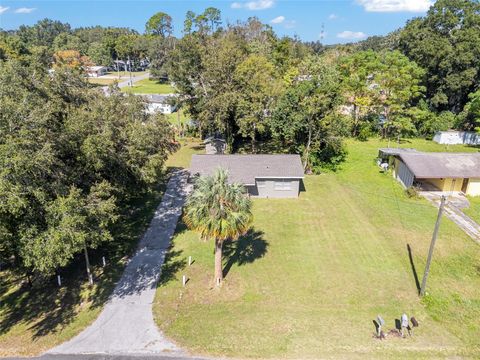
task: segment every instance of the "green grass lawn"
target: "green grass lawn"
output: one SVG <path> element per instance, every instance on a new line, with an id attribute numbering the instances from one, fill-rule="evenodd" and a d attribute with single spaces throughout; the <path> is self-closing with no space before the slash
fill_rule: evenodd
<path id="1" fill-rule="evenodd" d="M 416 277 L 421 281 L 437 210 L 423 199 L 408 199 L 401 187 L 390 175 L 380 173 L 374 162 L 378 148 L 388 144 L 377 139 L 366 142 L 348 141 L 349 158 L 337 172 L 305 177 L 305 189 L 298 199 L 255 199 L 253 203 L 254 227 L 251 235 L 225 247 L 224 267 L 228 270 L 222 290 L 212 289 L 213 265 L 213 246 L 211 242 L 202 242 L 196 234 L 179 225 L 158 286 L 154 307 L 155 318 L 160 328 L 181 346 L 194 353 L 245 358 L 280 358 L 295 359 L 316 358 L 355 359 L 476 357 L 480 356 L 480 272 L 479 267 L 480 247 L 446 218 L 442 222 L 428 285 L 428 296 L 421 301 L 417 294 Z M 386 321 L 385 330 L 392 330 L 403 312 L 418 319 L 420 326 L 411 339 L 390 338 L 382 342 L 373 338 L 374 327 L 372 321 L 380 313 Z M 427 141 L 415 140 L 400 145 L 428 151 L 471 151 L 463 147 L 446 147 Z M 170 159 L 170 165 L 186 166 L 189 156 L 198 149 L 189 143 Z M 189 279 L 187 286 L 182 289 L 181 278 L 184 273 Z M 185 264 L 189 255 L 195 260 L 191 267 Z"/>
<path id="2" fill-rule="evenodd" d="M 171 124 L 178 127 L 180 123 L 180 125 L 184 125 L 190 118 L 191 117 L 188 117 L 182 109 L 179 110 L 170 114 L 165 114 Z"/>
<path id="3" fill-rule="evenodd" d="M 478 223 L 480 224 L 480 196 L 476 196 L 478 197 L 469 197 L 470 205 L 469 209 L 464 209 L 464 212 Z"/>
<path id="4" fill-rule="evenodd" d="M 171 155 L 170 156 L 166 163 L 167 168 L 171 167 L 175 167 L 188 168 L 190 165 L 191 156 L 194 154 L 200 154 L 205 153 L 204 145 L 202 145 L 200 140 L 193 138 L 184 138 L 179 141 L 181 146 L 180 150 Z"/>
<path id="5" fill-rule="evenodd" d="M 145 79 L 134 83 L 133 87 L 126 87 L 122 88 L 122 91 L 141 94 L 164 94 L 175 93 L 175 89 L 169 84 L 161 84 L 154 80 L 149 79 Z"/>
<path id="6" fill-rule="evenodd" d="M 92 78 L 88 78 L 88 82 L 91 84 L 99 85 L 103 86 L 110 85 L 118 81 L 118 79 L 100 78 L 96 78 L 90 77 Z"/>
<path id="7" fill-rule="evenodd" d="M 139 237 L 146 229 L 160 200 L 164 190 L 164 184 L 160 184 L 155 190 L 138 190 L 138 196 L 122 206 L 124 210 L 114 230 L 115 243 L 110 244 L 90 254 L 95 280 L 93 288 L 89 287 L 86 278 L 83 254 L 80 254 L 69 268 L 61 270 L 64 285 L 59 289 L 53 276 L 45 283 L 36 283 L 31 289 L 19 275 L 14 274 L 7 270 L 0 271 L 0 356 L 28 356 L 37 355 L 73 337 L 96 319 L 122 272 L 128 255 L 135 249 Z M 107 258 L 107 266 L 103 269 L 101 255 Z"/>

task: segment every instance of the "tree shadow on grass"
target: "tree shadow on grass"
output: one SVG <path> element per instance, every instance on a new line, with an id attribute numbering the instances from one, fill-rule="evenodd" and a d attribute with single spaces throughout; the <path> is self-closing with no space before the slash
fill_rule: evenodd
<path id="1" fill-rule="evenodd" d="M 136 194 L 121 205 L 124 210 L 112 233 L 116 241 L 104 244 L 96 250 L 90 249 L 89 253 L 94 276 L 95 288 L 88 289 L 83 253 L 77 254 L 69 266 L 59 269 L 62 280 L 62 287 L 57 286 L 56 277 L 40 278 L 34 281 L 32 287 L 21 283 L 22 279 L 14 276 L 11 272 L 0 272 L 0 335 L 5 334 L 18 324 L 25 324 L 31 332 L 34 339 L 62 330 L 77 318 L 78 314 L 82 309 L 82 302 L 89 303 L 90 309 L 103 306 L 112 294 L 118 280 L 121 276 L 125 265 L 122 260 L 129 256 L 136 248 L 139 239 L 147 228 L 158 205 L 165 187 L 163 182 L 156 188 Z M 106 258 L 107 266 L 102 268 L 102 256 Z"/>
<path id="2" fill-rule="evenodd" d="M 22 284 L 17 280 L 12 291 L 1 298 L 0 313 L 1 311 L 0 326 L 0 334 L 6 333 L 13 327 L 21 323 L 27 324 L 30 331 L 31 329 L 34 339 L 56 331 L 69 324 L 74 318 L 77 313 L 78 308 L 81 298 L 81 283 L 83 279 L 77 276 L 74 280 L 60 288 L 53 283 L 53 281 L 37 283 L 31 288 L 26 283 Z"/>
<path id="3" fill-rule="evenodd" d="M 168 252 L 165 257 L 164 263 L 163 263 L 161 271 L 160 278 L 158 282 L 157 287 L 163 286 L 170 282 L 170 281 L 177 280 L 177 273 L 185 268 L 186 264 L 185 258 L 181 256 L 183 252 L 182 250 L 178 251 L 172 250 L 173 246 L 171 246 Z"/>
<path id="4" fill-rule="evenodd" d="M 252 263 L 256 260 L 263 257 L 267 252 L 268 246 L 268 242 L 263 239 L 264 232 L 251 229 L 247 234 L 241 237 L 236 241 L 228 241 L 223 244 L 223 255 L 226 262 L 223 271 L 223 276 L 227 275 L 234 264 L 241 266 L 250 263 Z"/>

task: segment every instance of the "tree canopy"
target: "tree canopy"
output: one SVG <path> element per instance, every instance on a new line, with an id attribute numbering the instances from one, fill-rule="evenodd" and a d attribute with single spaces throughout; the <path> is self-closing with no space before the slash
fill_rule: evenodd
<path id="1" fill-rule="evenodd" d="M 0 257 L 5 260 L 13 258 L 19 269 L 46 274 L 51 274 L 70 263 L 78 252 L 98 247 L 102 242 L 113 241 L 110 229 L 118 218 L 117 206 L 137 187 L 157 182 L 163 174 L 163 165 L 168 153 L 174 149 L 173 135 L 167 121 L 160 115 L 146 115 L 142 101 L 132 95 L 127 98 L 113 89 L 111 97 L 99 96 L 98 90 L 92 89 L 83 77 L 69 67 L 60 67 L 52 74 L 12 60 L 0 64 L 0 195 Z"/>

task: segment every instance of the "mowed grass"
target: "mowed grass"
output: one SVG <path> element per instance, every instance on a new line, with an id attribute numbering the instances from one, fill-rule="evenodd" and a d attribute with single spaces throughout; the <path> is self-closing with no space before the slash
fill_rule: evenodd
<path id="1" fill-rule="evenodd" d="M 178 151 L 174 153 L 167 159 L 166 166 L 168 168 L 174 167 L 181 168 L 188 168 L 190 165 L 191 158 L 193 154 L 200 154 L 205 153 L 205 149 L 203 144 L 202 144 L 201 140 L 194 138 L 183 138 L 179 140 L 179 142 L 181 147 Z"/>
<path id="2" fill-rule="evenodd" d="M 254 227 L 250 235 L 226 246 L 224 264 L 227 273 L 222 290 L 213 290 L 213 243 L 199 240 L 199 236 L 179 225 L 157 289 L 154 311 L 157 324 L 170 338 L 193 353 L 246 358 L 282 358 L 301 359 L 310 358 L 361 359 L 475 357 L 480 356 L 480 267 L 480 247 L 448 220 L 443 218 L 428 282 L 428 296 L 422 300 L 418 297 L 417 280 L 421 281 L 437 211 L 427 201 L 408 199 L 399 184 L 388 174 L 380 174 L 374 160 L 379 148 L 388 144 L 378 139 L 366 142 L 348 141 L 349 157 L 338 172 L 305 177 L 305 189 L 298 199 L 255 199 L 253 203 Z M 373 338 L 373 321 L 379 313 L 386 321 L 384 330 L 392 330 L 403 312 L 416 317 L 420 324 L 413 337 L 404 339 L 389 337 L 384 342 Z M 400 145 L 430 151 L 475 151 L 464 147 L 444 147 L 427 141 L 416 140 Z M 188 146 L 175 155 L 183 163 L 193 150 Z M 180 285 L 183 274 L 190 278 L 185 289 Z M 189 267 L 186 263 L 188 256 L 192 256 L 195 262 Z"/>
<path id="3" fill-rule="evenodd" d="M 0 356 L 27 356 L 38 355 L 75 336 L 96 319 L 121 275 L 128 256 L 135 248 L 138 240 L 147 227 L 162 196 L 165 187 L 163 183 L 152 189 L 139 189 L 137 196 L 121 206 L 123 210 L 119 220 L 113 232 L 116 242 L 104 246 L 96 251 L 90 251 L 90 258 L 95 281 L 93 287 L 88 286 L 85 271 L 85 262 L 83 254 L 79 254 L 68 268 L 60 269 L 62 280 L 62 287 L 58 287 L 54 275 L 43 282 L 34 283 L 32 288 L 27 285 L 26 279 L 6 269 L 0 272 Z M 102 256 L 106 257 L 107 267 L 102 266 Z"/>
<path id="4" fill-rule="evenodd" d="M 465 213 L 478 223 L 480 224 L 480 196 L 475 196 L 477 197 L 469 197 L 470 207 L 466 209 L 463 210 Z"/>
<path id="5" fill-rule="evenodd" d="M 169 84 L 158 83 L 157 81 L 149 79 L 145 79 L 134 83 L 132 87 L 127 86 L 127 87 L 122 88 L 122 91 L 133 93 L 144 94 L 168 94 L 176 92 L 174 88 Z"/>
<path id="6" fill-rule="evenodd" d="M 180 110 L 174 112 L 170 114 L 165 114 L 169 121 L 173 126 L 178 127 L 186 124 L 187 122 L 190 118 L 185 114 L 184 110 L 180 109 Z"/>
<path id="7" fill-rule="evenodd" d="M 91 84 L 103 86 L 111 85 L 112 84 L 119 81 L 118 79 L 108 78 L 98 78 L 90 77 L 92 78 L 88 78 L 88 82 Z"/>

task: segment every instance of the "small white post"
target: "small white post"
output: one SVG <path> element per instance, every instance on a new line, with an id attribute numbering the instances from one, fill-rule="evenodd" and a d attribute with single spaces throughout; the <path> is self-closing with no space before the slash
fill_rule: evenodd
<path id="1" fill-rule="evenodd" d="M 57 282 L 59 287 L 61 287 L 62 283 L 61 285 L 61 276 L 59 275 L 57 275 Z"/>
<path id="2" fill-rule="evenodd" d="M 186 284 L 186 275 L 183 275 L 182 280 L 182 284 L 184 288 Z"/>
<path id="3" fill-rule="evenodd" d="M 103 267 L 107 266 L 106 265 L 106 261 L 104 256 L 102 256 L 102 259 Z"/>
<path id="4" fill-rule="evenodd" d="M 191 266 L 192 262 L 192 256 L 189 256 L 188 259 L 188 265 Z"/>

